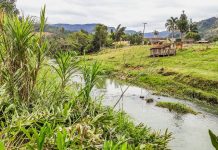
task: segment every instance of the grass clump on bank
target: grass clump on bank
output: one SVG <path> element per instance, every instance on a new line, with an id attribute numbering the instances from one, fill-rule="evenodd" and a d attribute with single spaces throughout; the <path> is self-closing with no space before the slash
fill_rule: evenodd
<path id="1" fill-rule="evenodd" d="M 170 111 L 173 111 L 177 113 L 184 114 L 190 113 L 195 115 L 199 114 L 191 108 L 185 105 L 185 104 L 170 102 L 158 102 L 157 101 L 156 106 L 164 108 L 166 108 Z"/>
<path id="2" fill-rule="evenodd" d="M 45 149 L 54 150 L 78 149 L 95 150 L 122 149 L 147 149 L 149 150 L 158 149 L 162 150 L 167 149 L 167 144 L 171 138 L 171 134 L 167 132 L 163 134 L 153 132 L 148 128 L 143 125 L 136 125 L 122 112 L 116 112 L 111 108 L 104 107 L 96 101 L 92 100 L 90 94 L 98 79 L 101 71 L 100 65 L 96 62 L 87 67 L 74 53 L 66 52 L 58 53 L 51 62 L 47 55 L 50 46 L 43 34 L 44 28 L 46 23 L 45 14 L 45 8 L 41 11 L 40 24 L 40 34 L 34 34 L 34 27 L 32 17 L 5 16 L 2 33 L 0 36 L 0 69 L 0 125 L 0 144 L 1 150 L 12 149 L 34 149 L 41 150 Z M 84 84 L 78 85 L 71 80 L 73 75 L 79 69 L 81 70 L 84 78 Z"/>

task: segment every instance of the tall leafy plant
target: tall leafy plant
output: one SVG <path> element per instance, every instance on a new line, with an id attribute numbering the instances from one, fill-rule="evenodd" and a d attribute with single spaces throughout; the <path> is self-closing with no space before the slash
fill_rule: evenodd
<path id="1" fill-rule="evenodd" d="M 73 53 L 67 52 L 60 52 L 55 55 L 55 64 L 52 65 L 52 66 L 58 75 L 61 80 L 61 88 L 63 91 L 69 81 L 71 76 L 77 71 L 77 65 L 79 61 L 80 60 L 76 57 L 76 53 L 72 52 Z"/>
<path id="2" fill-rule="evenodd" d="M 5 16 L 4 21 L 2 34 L 2 38 L 0 38 L 1 45 L 1 52 L 0 50 L 2 64 L 1 69 L 2 73 L 1 76 L 3 79 L 2 83 L 8 87 L 8 94 L 10 95 L 10 99 L 16 99 L 16 96 L 20 100 L 24 101 L 28 101 L 31 99 L 31 95 L 35 86 L 39 69 L 42 64 L 44 55 L 48 47 L 46 42 L 42 42 L 44 38 L 42 35 L 44 28 L 45 20 L 46 22 L 45 15 L 45 6 L 41 12 L 41 23 L 40 36 L 35 35 L 33 26 L 34 22 L 33 18 L 29 17 L 7 16 Z M 16 76 L 20 80 L 16 80 L 14 75 L 19 75 L 19 77 Z M 17 96 L 12 93 L 17 93 Z M 16 89 L 18 91 L 13 91 Z"/>
<path id="3" fill-rule="evenodd" d="M 97 82 L 98 80 L 98 78 L 101 73 L 100 64 L 96 62 L 91 66 L 84 65 L 82 69 L 82 73 L 84 78 L 85 84 L 85 86 L 82 91 L 83 93 L 84 98 L 87 102 L 90 98 L 90 94 L 93 88 Z"/>

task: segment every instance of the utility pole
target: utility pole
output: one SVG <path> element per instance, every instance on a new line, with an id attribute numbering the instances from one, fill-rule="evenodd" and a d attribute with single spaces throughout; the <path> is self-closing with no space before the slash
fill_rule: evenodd
<path id="1" fill-rule="evenodd" d="M 142 45 L 144 45 L 144 37 L 145 31 L 145 27 L 147 23 L 143 23 L 144 27 L 143 29 L 143 33 L 142 37 L 143 37 Z"/>

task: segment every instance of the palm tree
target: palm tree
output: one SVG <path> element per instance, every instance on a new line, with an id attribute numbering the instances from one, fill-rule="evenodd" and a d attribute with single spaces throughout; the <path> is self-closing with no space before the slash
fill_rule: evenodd
<path id="1" fill-rule="evenodd" d="M 111 30 L 111 36 L 113 40 L 117 42 L 120 41 L 122 36 L 126 34 L 125 33 L 124 30 L 125 32 L 126 27 L 121 27 L 121 24 L 119 24 L 115 31 Z"/>
<path id="2" fill-rule="evenodd" d="M 165 25 L 165 27 L 166 27 L 168 31 L 172 32 L 172 38 L 174 38 L 174 34 L 177 28 L 177 24 L 178 18 L 177 17 L 173 18 L 175 17 L 170 17 L 172 18 L 168 19 Z"/>
<path id="3" fill-rule="evenodd" d="M 153 30 L 155 31 L 153 33 L 155 37 L 158 37 L 159 33 L 157 30 Z"/>

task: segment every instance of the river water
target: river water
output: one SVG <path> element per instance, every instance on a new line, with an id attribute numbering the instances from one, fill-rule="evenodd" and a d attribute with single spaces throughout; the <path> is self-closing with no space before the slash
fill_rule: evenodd
<path id="1" fill-rule="evenodd" d="M 167 128 L 173 135 L 173 139 L 169 144 L 169 148 L 173 150 L 214 150 L 210 141 L 210 138 L 208 134 L 208 129 L 210 129 L 216 133 L 218 133 L 218 116 L 206 112 L 199 106 L 195 104 L 188 101 L 167 97 L 153 95 L 151 91 L 134 86 L 130 86 L 126 84 L 111 79 L 107 79 L 100 82 L 93 90 L 92 95 L 94 99 L 99 99 L 101 96 L 103 105 L 108 106 L 114 106 L 117 101 L 120 97 L 123 91 L 124 91 L 128 88 L 123 97 L 115 109 L 121 109 L 125 111 L 136 123 L 143 123 L 154 130 L 164 132 Z M 191 107 L 196 111 L 201 112 L 201 114 L 197 115 L 188 114 L 184 115 L 179 115 L 176 113 L 168 111 L 167 109 L 156 107 L 155 103 L 159 101 L 176 102 L 183 103 Z M 74 82 L 82 83 L 83 82 L 80 74 L 73 77 Z M 139 97 L 143 96 L 146 98 L 150 98 L 154 99 L 154 102 L 149 104 L 144 100 Z"/>

